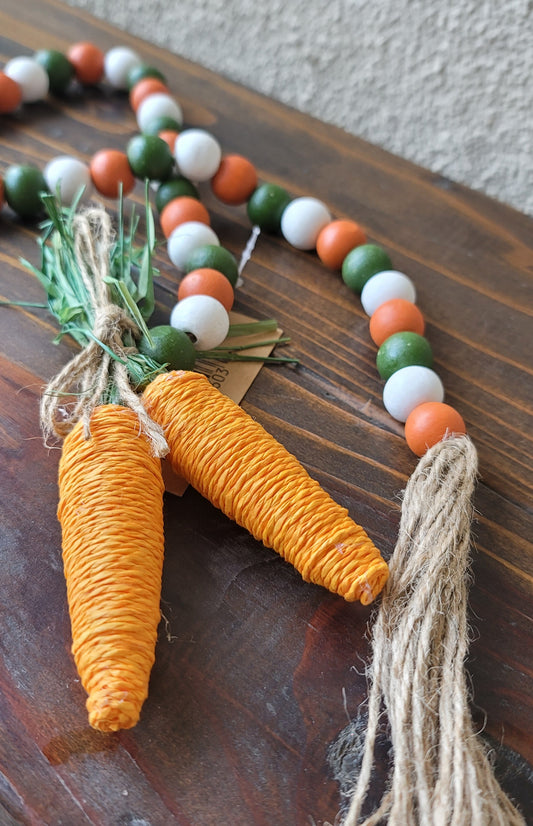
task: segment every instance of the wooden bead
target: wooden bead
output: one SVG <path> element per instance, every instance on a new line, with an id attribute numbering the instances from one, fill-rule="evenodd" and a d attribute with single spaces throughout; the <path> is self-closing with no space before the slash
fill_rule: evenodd
<path id="1" fill-rule="evenodd" d="M 400 272 L 393 270 L 385 270 L 374 275 L 366 282 L 361 293 L 361 303 L 365 312 L 368 316 L 372 316 L 381 304 L 392 299 L 401 298 L 414 304 L 416 300 L 416 290 L 412 281 L 408 276 Z"/>
<path id="2" fill-rule="evenodd" d="M 222 158 L 218 169 L 211 181 L 211 185 L 213 192 L 218 199 L 224 203 L 232 205 L 239 205 L 247 202 L 257 186 L 258 179 L 256 169 L 248 159 L 239 155 L 227 155 Z"/>
<path id="3" fill-rule="evenodd" d="M 44 210 L 41 193 L 47 192 L 47 186 L 41 171 L 32 165 L 14 165 L 8 167 L 4 175 L 4 191 L 5 199 L 10 207 L 21 217 L 25 219 L 32 219 L 41 215 Z"/>
<path id="4" fill-rule="evenodd" d="M 374 244 L 364 244 L 358 246 L 349 252 L 343 262 L 342 267 L 342 277 L 347 286 L 356 293 L 360 294 L 365 284 L 372 276 L 381 271 L 391 269 L 392 265 L 390 258 L 383 248 Z"/>
<path id="5" fill-rule="evenodd" d="M 210 227 L 203 223 L 195 221 L 189 221 L 178 226 L 171 234 L 168 240 L 167 247 L 168 254 L 170 259 L 175 266 L 182 271 L 185 271 L 187 261 L 192 252 L 199 247 L 207 245 L 219 245 L 219 240 L 216 234 Z"/>
<path id="6" fill-rule="evenodd" d="M 53 194 L 58 194 L 62 203 L 70 205 L 78 193 L 84 187 L 84 197 L 88 194 L 91 188 L 91 175 L 88 165 L 71 156 L 58 156 L 50 161 L 43 170 L 43 174 L 48 187 Z"/>
<path id="7" fill-rule="evenodd" d="M 283 188 L 275 184 L 266 183 L 259 186 L 253 193 L 248 202 L 247 208 L 248 216 L 253 225 L 258 227 L 263 231 L 269 233 L 279 233 L 282 215 L 291 200 L 289 193 Z"/>
<path id="8" fill-rule="evenodd" d="M 219 346 L 223 342 L 227 335 L 230 323 L 228 313 L 219 301 L 209 295 L 192 295 L 178 302 L 171 311 L 170 322 L 171 326 L 181 330 L 191 336 L 195 348 L 199 351 L 212 349 Z"/>
<path id="9" fill-rule="evenodd" d="M 94 155 L 90 163 L 90 172 L 92 181 L 96 189 L 104 196 L 110 198 L 118 198 L 120 193 L 121 184 L 123 196 L 127 194 L 135 187 L 135 178 L 129 164 L 127 156 L 124 152 L 112 149 L 104 149 Z"/>
<path id="10" fill-rule="evenodd" d="M 148 64 L 142 63 L 132 68 L 128 75 L 128 87 L 131 91 L 135 85 L 144 79 L 149 78 L 157 79 L 166 84 L 166 79 L 163 73 L 155 67 Z"/>
<path id="11" fill-rule="evenodd" d="M 46 70 L 49 80 L 49 88 L 52 94 L 61 95 L 67 90 L 74 75 L 74 67 L 65 55 L 57 50 L 47 49 L 35 52 L 34 59 Z"/>
<path id="12" fill-rule="evenodd" d="M 139 341 L 138 349 L 141 354 L 153 359 L 160 365 L 166 364 L 168 370 L 193 370 L 196 359 L 196 351 L 189 337 L 183 331 L 169 325 L 160 325 L 149 329 L 150 341 L 144 334 Z"/>
<path id="13" fill-rule="evenodd" d="M 181 132 L 175 144 L 175 157 L 180 173 L 195 183 L 210 180 L 218 170 L 221 160 L 221 148 L 218 142 L 210 133 L 201 129 L 188 129 Z"/>
<path id="14" fill-rule="evenodd" d="M 166 238 L 169 238 L 173 231 L 179 226 L 187 222 L 200 222 L 207 225 L 210 225 L 210 216 L 204 205 L 197 199 L 193 197 L 181 196 L 170 201 L 163 209 L 160 215 L 160 221 L 161 227 Z"/>
<path id="15" fill-rule="evenodd" d="M 136 112 L 143 100 L 151 94 L 160 93 L 170 95 L 170 91 L 166 85 L 160 80 L 156 78 L 146 78 L 141 80 L 131 89 L 129 97 L 130 104 L 133 110 Z"/>
<path id="16" fill-rule="evenodd" d="M 167 130 L 173 130 L 178 135 L 181 128 L 181 121 L 177 120 L 173 117 L 162 115 L 151 120 L 147 123 L 143 131 L 144 134 L 159 136 L 160 132 Z M 172 149 L 172 155 L 174 159 L 174 153 Z"/>
<path id="17" fill-rule="evenodd" d="M 321 231 L 331 220 L 331 216 L 325 205 L 319 199 L 308 197 L 303 197 L 292 200 L 284 211 L 281 220 L 281 231 L 286 240 L 296 249 L 307 250 L 314 249 Z"/>
<path id="18" fill-rule="evenodd" d="M 185 268 L 185 272 L 189 272 L 196 269 L 207 268 L 214 269 L 224 274 L 234 288 L 239 276 L 237 261 L 231 252 L 225 248 L 219 245 L 204 245 L 193 250 L 187 260 Z"/>
<path id="19" fill-rule="evenodd" d="M 166 143 L 155 135 L 137 134 L 128 143 L 126 153 L 132 172 L 137 178 L 161 181 L 170 177 L 174 164 L 173 157 Z"/>
<path id="20" fill-rule="evenodd" d="M 22 102 L 22 89 L 19 83 L 4 73 L 0 71 L 0 114 L 5 114 L 14 112 Z"/>
<path id="21" fill-rule="evenodd" d="M 397 332 L 410 331 L 423 335 L 425 330 L 425 321 L 418 307 L 405 299 L 397 298 L 381 304 L 371 317 L 369 329 L 372 340 L 379 346 L 390 336 Z"/>
<path id="22" fill-rule="evenodd" d="M 72 45 L 67 52 L 67 57 L 73 66 L 76 78 L 81 84 L 88 85 L 93 85 L 99 83 L 103 76 L 104 72 L 104 53 L 97 47 L 93 43 L 82 41 Z"/>
<path id="23" fill-rule="evenodd" d="M 183 120 L 182 111 L 180 106 L 174 98 L 167 94 L 161 92 L 157 92 L 143 99 L 137 110 L 136 115 L 138 125 L 141 132 L 147 132 L 150 128 L 151 122 L 161 118 L 170 118 L 181 127 Z"/>
<path id="24" fill-rule="evenodd" d="M 161 213 L 166 205 L 171 201 L 179 197 L 186 196 L 193 197 L 199 200 L 199 195 L 198 191 L 191 182 L 187 179 L 180 175 L 174 175 L 169 179 L 161 183 L 156 192 L 156 208 Z"/>
<path id="25" fill-rule="evenodd" d="M 46 99 L 49 89 L 49 79 L 46 71 L 35 59 L 24 56 L 14 58 L 7 63 L 4 68 L 4 73 L 13 80 L 18 83 L 21 89 L 23 102 L 31 103 Z"/>
<path id="26" fill-rule="evenodd" d="M 429 368 L 418 365 L 411 365 L 396 371 L 387 381 L 383 390 L 383 402 L 386 409 L 392 417 L 401 422 L 405 422 L 409 415 L 418 405 L 428 402 L 442 402 L 444 397 L 444 389 L 441 381 L 437 374 Z"/>
<path id="27" fill-rule="evenodd" d="M 105 54 L 104 63 L 104 68 L 105 76 L 110 85 L 117 89 L 122 90 L 128 89 L 128 77 L 132 69 L 143 64 L 141 59 L 137 53 L 126 47 L 114 47 Z"/>
<path id="28" fill-rule="evenodd" d="M 381 377 L 386 380 L 395 372 L 403 367 L 415 364 L 430 367 L 433 363 L 433 356 L 431 347 L 427 339 L 416 333 L 404 331 L 393 334 L 383 342 L 377 354 L 376 365 Z"/>
<path id="29" fill-rule="evenodd" d="M 335 270 L 340 270 L 344 259 L 351 250 L 360 245 L 366 243 L 366 233 L 356 222 L 349 220 L 335 220 L 326 225 L 321 231 L 316 241 L 316 251 L 321 261 L 329 268 Z"/>
<path id="30" fill-rule="evenodd" d="M 454 435 L 465 435 L 466 427 L 462 416 L 450 405 L 440 402 L 426 402 L 414 408 L 405 422 L 405 438 L 410 449 L 418 456 L 422 456 L 432 446 L 447 437 Z"/>
<path id="31" fill-rule="evenodd" d="M 166 142 L 168 147 L 174 159 L 174 154 L 175 144 L 176 140 L 179 135 L 179 131 L 175 129 L 168 128 L 164 128 L 158 132 L 158 137 L 159 137 Z"/>
<path id="32" fill-rule="evenodd" d="M 209 295 L 217 300 L 223 305 L 227 312 L 231 310 L 234 300 L 234 293 L 233 288 L 230 282 L 223 273 L 211 268 L 201 268 L 191 271 L 184 277 L 179 286 L 178 293 L 178 299 L 181 300 L 191 295 Z"/>

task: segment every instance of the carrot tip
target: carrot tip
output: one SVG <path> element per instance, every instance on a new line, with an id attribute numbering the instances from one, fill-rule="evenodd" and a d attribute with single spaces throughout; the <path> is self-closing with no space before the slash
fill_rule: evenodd
<path id="1" fill-rule="evenodd" d="M 86 706 L 89 713 L 89 723 L 93 728 L 105 732 L 110 732 L 134 727 L 140 718 L 140 704 L 135 697 L 132 701 L 130 692 L 120 691 L 118 692 L 107 692 L 103 694 L 99 692 L 96 696 L 90 696 L 87 701 Z"/>

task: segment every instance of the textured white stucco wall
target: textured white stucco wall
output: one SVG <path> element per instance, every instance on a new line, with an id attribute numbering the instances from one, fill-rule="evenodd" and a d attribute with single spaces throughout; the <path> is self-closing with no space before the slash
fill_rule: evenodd
<path id="1" fill-rule="evenodd" d="M 111 23 L 321 119 L 330 122 L 438 173 L 482 191 L 533 216 L 533 160 L 531 146 L 533 131 L 533 0 L 270 0 L 72 0 L 68 0 Z"/>

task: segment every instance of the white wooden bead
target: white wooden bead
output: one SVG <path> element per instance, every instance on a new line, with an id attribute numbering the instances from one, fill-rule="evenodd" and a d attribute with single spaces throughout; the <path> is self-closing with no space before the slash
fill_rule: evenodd
<path id="1" fill-rule="evenodd" d="M 221 302 L 211 296 L 198 294 L 186 297 L 177 303 L 171 312 L 170 321 L 171 326 L 191 335 L 196 349 L 200 351 L 214 348 L 220 345 L 227 336 L 230 324 L 229 315 Z"/>
<path id="2" fill-rule="evenodd" d="M 222 153 L 220 145 L 216 139 L 207 131 L 200 129 L 187 129 L 180 133 L 175 143 L 174 152 L 177 164 L 182 175 L 194 182 L 202 182 L 211 179 L 217 171 L 220 165 Z"/>
<path id="3" fill-rule="evenodd" d="M 58 191 L 61 202 L 70 205 L 80 189 L 84 187 L 83 197 L 87 196 L 92 188 L 89 167 L 79 159 L 69 156 L 59 156 L 54 158 L 44 167 L 43 174 L 46 182 L 51 192 L 55 195 Z"/>
<path id="4" fill-rule="evenodd" d="M 206 224 L 196 221 L 189 221 L 177 226 L 168 238 L 167 247 L 168 254 L 170 259 L 178 269 L 184 271 L 187 260 L 193 250 L 201 246 L 208 245 L 220 245 L 220 241 L 214 231 Z"/>
<path id="5" fill-rule="evenodd" d="M 410 414 L 418 405 L 428 402 L 442 402 L 444 398 L 444 388 L 440 378 L 433 370 L 424 366 L 412 365 L 400 369 L 391 375 L 385 384 L 383 392 L 383 402 L 386 409 L 392 417 L 401 422 L 405 422 Z"/>
<path id="6" fill-rule="evenodd" d="M 361 293 L 361 303 L 366 314 L 370 317 L 380 305 L 390 300 L 399 298 L 404 299 L 412 303 L 416 303 L 416 290 L 414 284 L 408 276 L 398 271 L 392 270 L 386 270 L 378 273 L 371 277 L 365 284 Z"/>
<path id="7" fill-rule="evenodd" d="M 20 85 L 22 92 L 22 98 L 23 102 L 34 102 L 45 99 L 49 90 L 49 78 L 45 69 L 35 60 L 26 56 L 22 56 L 11 59 L 4 67 L 3 72 Z"/>
<path id="8" fill-rule="evenodd" d="M 138 108 L 136 113 L 137 121 L 140 131 L 143 132 L 148 128 L 150 122 L 160 117 L 169 117 L 175 119 L 180 125 L 183 121 L 183 116 L 181 107 L 175 99 L 169 95 L 164 93 L 155 93 L 145 98 Z"/>
<path id="9" fill-rule="evenodd" d="M 124 90 L 128 88 L 128 76 L 130 71 L 137 66 L 141 65 L 142 61 L 138 54 L 132 50 L 126 47 L 116 47 L 111 49 L 105 54 L 104 61 L 104 71 L 105 77 L 111 86 L 115 88 Z"/>
<path id="10" fill-rule="evenodd" d="M 331 215 L 325 204 L 316 198 L 308 197 L 299 197 L 290 202 L 283 212 L 281 220 L 281 231 L 284 237 L 293 247 L 303 250 L 315 249 L 317 239 L 320 232 L 332 219 Z"/>

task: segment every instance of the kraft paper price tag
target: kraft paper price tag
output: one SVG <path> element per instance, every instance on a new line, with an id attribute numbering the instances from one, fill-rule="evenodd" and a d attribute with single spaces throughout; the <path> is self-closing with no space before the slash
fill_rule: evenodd
<path id="1" fill-rule="evenodd" d="M 225 361 L 213 360 L 197 360 L 195 370 L 206 375 L 210 383 L 235 402 L 239 404 L 264 364 L 260 361 L 254 362 Z M 162 470 L 166 491 L 175 495 L 180 496 L 184 493 L 188 485 L 184 479 L 175 474 L 167 460 L 162 460 Z M 275 332 L 269 333 L 262 332 L 231 339 L 227 339 L 224 345 L 245 345 L 252 344 L 256 341 L 279 339 L 283 332 L 278 328 Z M 264 357 L 270 355 L 276 344 L 252 348 L 245 351 L 247 355 L 259 356 Z M 255 320 L 242 314 L 230 312 L 230 318 L 231 324 L 251 323 Z"/>

